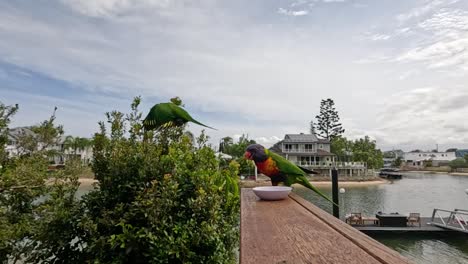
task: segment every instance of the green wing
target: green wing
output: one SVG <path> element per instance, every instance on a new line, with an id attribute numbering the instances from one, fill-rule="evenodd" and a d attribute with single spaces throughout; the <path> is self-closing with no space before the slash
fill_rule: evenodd
<path id="1" fill-rule="evenodd" d="M 184 124 L 190 121 L 191 122 L 210 128 L 212 128 L 203 124 L 192 118 L 189 113 L 182 108 L 173 103 L 160 103 L 153 106 L 143 122 L 144 128 L 147 130 L 155 129 L 159 129 L 160 127 L 175 126 Z"/>
<path id="2" fill-rule="evenodd" d="M 170 106 L 173 103 L 161 103 L 153 106 L 143 122 L 144 127 L 146 130 L 157 129 L 164 125 L 168 124 L 172 124 L 176 121 L 177 117 L 173 111 L 172 110 Z"/>
<path id="3" fill-rule="evenodd" d="M 289 186 L 295 183 L 300 184 L 310 189 L 325 199 L 333 203 L 333 201 L 314 186 L 313 186 L 306 177 L 306 173 L 297 166 L 283 157 L 273 152 L 266 150 L 267 155 L 269 155 L 275 162 L 281 173 L 287 175 L 286 178 L 285 184 Z"/>

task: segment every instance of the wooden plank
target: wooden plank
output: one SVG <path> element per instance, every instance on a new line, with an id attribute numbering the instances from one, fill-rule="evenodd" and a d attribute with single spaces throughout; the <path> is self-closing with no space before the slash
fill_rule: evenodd
<path id="1" fill-rule="evenodd" d="M 397 252 L 389 248 L 377 241 L 357 230 L 351 226 L 336 218 L 297 195 L 291 192 L 290 197 L 291 198 L 300 204 L 310 212 L 343 236 L 375 258 L 381 263 L 391 264 L 394 263 L 411 263 L 406 259 Z"/>
<path id="2" fill-rule="evenodd" d="M 376 257 L 360 244 L 349 238 L 335 228 L 335 221 L 330 224 L 325 222 L 322 215 L 314 213 L 304 205 L 311 204 L 292 195 L 290 199 L 279 201 L 261 201 L 256 197 L 251 189 L 241 189 L 241 229 L 240 260 L 242 264 L 283 263 L 345 263 L 349 264 L 368 263 L 409 263 L 408 261 L 392 250 L 373 240 L 368 244 L 375 243 L 372 247 L 377 249 L 381 257 Z M 368 237 L 354 229 L 356 239 Z M 334 220 L 342 222 L 329 215 Z M 328 215 L 320 209 L 316 208 L 318 210 Z M 348 228 L 353 228 L 343 223 Z"/>

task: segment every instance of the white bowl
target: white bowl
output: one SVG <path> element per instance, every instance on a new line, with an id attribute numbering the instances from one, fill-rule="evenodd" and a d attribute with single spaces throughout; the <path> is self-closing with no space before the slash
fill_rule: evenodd
<path id="1" fill-rule="evenodd" d="M 292 187 L 282 186 L 263 186 L 261 187 L 257 187 L 253 188 L 253 191 L 260 199 L 265 200 L 280 200 L 284 199 L 288 197 L 288 195 L 292 189 Z"/>

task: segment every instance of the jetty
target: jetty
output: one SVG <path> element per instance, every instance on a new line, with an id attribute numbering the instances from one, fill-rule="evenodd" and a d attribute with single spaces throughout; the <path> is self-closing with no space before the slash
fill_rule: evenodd
<path id="1" fill-rule="evenodd" d="M 411 263 L 398 253 L 319 208 L 294 193 L 289 194 L 288 199 L 277 201 L 262 201 L 248 188 L 242 188 L 241 193 L 241 221 L 240 264 L 289 263 L 312 263 L 323 264 L 327 263 L 334 264 L 344 263 L 349 264 L 366 264 L 381 263 L 390 264 Z"/>
<path id="2" fill-rule="evenodd" d="M 463 233 L 468 234 L 468 210 L 460 209 L 449 210 L 439 209 L 434 209 L 431 219 L 430 225 L 441 228 L 448 231 L 455 231 Z"/>
<path id="3" fill-rule="evenodd" d="M 396 214 L 391 216 L 397 216 L 405 222 L 398 221 L 400 222 L 395 221 L 389 222 L 389 225 L 383 224 L 382 219 L 372 218 L 362 218 L 365 219 L 375 219 L 376 221 L 372 224 L 366 224 L 366 221 L 350 221 L 350 225 L 358 230 L 367 234 L 384 233 L 407 233 L 405 232 L 414 233 L 452 233 L 468 234 L 468 210 L 460 209 L 449 210 L 439 209 L 434 209 L 431 217 L 420 217 L 417 223 L 410 224 L 404 219 L 408 216 Z M 376 213 L 376 217 L 380 216 Z M 388 214 L 384 216 L 389 216 Z"/>
<path id="4" fill-rule="evenodd" d="M 411 226 L 400 226 L 394 227 L 390 226 L 368 225 L 351 225 L 356 229 L 367 234 L 373 234 L 394 233 L 407 233 L 405 232 L 414 233 L 431 233 L 435 232 L 440 233 L 445 233 L 450 232 L 453 230 L 448 230 L 431 224 L 431 217 L 421 217 L 421 226 L 417 225 Z"/>

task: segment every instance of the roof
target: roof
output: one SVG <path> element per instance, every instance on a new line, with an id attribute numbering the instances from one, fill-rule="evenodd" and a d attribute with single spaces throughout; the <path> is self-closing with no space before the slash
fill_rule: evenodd
<path id="1" fill-rule="evenodd" d="M 313 154 L 316 156 L 334 156 L 336 155 L 332 153 L 321 149 L 319 149 L 318 148 L 317 153 Z"/>
<path id="2" fill-rule="evenodd" d="M 36 134 L 29 128 L 31 127 L 16 127 L 8 130 L 8 135 L 10 140 L 13 139 L 17 140 L 19 136 L 22 135 L 26 135 L 33 136 Z"/>
<path id="3" fill-rule="evenodd" d="M 459 149 L 455 151 L 456 155 L 456 157 L 460 158 L 464 158 L 465 155 L 468 155 L 468 149 Z"/>
<path id="4" fill-rule="evenodd" d="M 318 142 L 320 141 L 315 134 L 306 134 L 300 133 L 302 134 L 286 134 L 284 140 L 282 141 L 288 143 L 293 142 L 301 143 L 312 142 Z M 325 142 L 329 143 L 328 141 Z"/>

